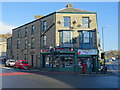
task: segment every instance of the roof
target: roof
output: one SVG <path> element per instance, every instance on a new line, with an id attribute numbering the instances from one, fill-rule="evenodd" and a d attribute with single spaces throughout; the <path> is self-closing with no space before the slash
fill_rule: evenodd
<path id="1" fill-rule="evenodd" d="M 54 14 L 57 13 L 74 13 L 87 14 L 96 14 L 96 12 L 93 12 L 79 9 L 75 8 L 72 7 L 72 4 L 66 4 L 68 5 L 64 8 L 54 12 L 42 17 L 28 23 L 13 29 L 14 30 L 27 25 L 34 22 L 42 19 L 49 16 Z"/>
<path id="2" fill-rule="evenodd" d="M 64 8 L 60 10 L 56 11 L 57 12 L 92 12 L 90 11 L 89 11 L 78 9 L 71 7 L 68 7 Z"/>

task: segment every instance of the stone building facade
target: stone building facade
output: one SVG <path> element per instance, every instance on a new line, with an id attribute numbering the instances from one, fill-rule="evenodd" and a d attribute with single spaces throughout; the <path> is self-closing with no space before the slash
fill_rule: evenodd
<path id="1" fill-rule="evenodd" d="M 100 45 L 98 36 L 97 17 L 97 13 L 95 12 L 88 11 L 77 9 L 72 7 L 72 4 L 68 4 L 66 7 L 60 10 L 54 12 L 48 15 L 42 17 L 26 24 L 14 29 L 13 28 L 12 45 L 12 52 L 14 59 L 23 59 L 27 60 L 30 65 L 34 67 L 37 67 L 42 69 L 44 68 L 48 68 L 52 67 L 52 69 L 54 68 L 58 68 L 55 70 L 69 70 L 70 66 L 74 69 L 70 69 L 72 70 L 77 69 L 73 67 L 78 65 L 79 62 L 78 59 L 82 62 L 87 62 L 88 66 L 92 67 L 93 66 L 94 68 L 98 67 L 99 47 Z M 69 60 L 65 62 L 66 57 Z M 55 53 L 55 51 L 59 51 L 59 53 Z M 52 51 L 54 54 L 53 56 Z M 62 65 L 65 64 L 64 66 Z M 64 69 L 59 69 L 62 68 Z"/>
<path id="2" fill-rule="evenodd" d="M 6 57 L 7 44 L 7 40 L 6 42 L 7 38 L 11 37 L 11 34 L 0 34 L 0 57 Z"/>

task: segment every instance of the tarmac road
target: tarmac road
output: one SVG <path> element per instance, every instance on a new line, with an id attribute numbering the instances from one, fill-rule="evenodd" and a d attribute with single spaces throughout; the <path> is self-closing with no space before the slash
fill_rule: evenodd
<path id="1" fill-rule="evenodd" d="M 24 71 L 26 70 L 12 69 L 14 68 L 5 67 L 1 65 L 0 68 L 2 69 L 2 73 L 0 74 L 2 77 L 2 88 L 118 88 L 118 76 L 113 74 L 99 75 L 100 74 L 95 75 L 97 74 L 92 75 L 84 74 L 64 72 L 42 72 L 32 71 L 32 72 L 28 70 Z"/>

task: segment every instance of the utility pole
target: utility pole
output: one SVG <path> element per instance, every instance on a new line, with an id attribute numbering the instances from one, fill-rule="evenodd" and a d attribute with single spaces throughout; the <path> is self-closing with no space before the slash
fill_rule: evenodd
<path id="1" fill-rule="evenodd" d="M 105 59 L 104 55 L 105 57 L 104 46 L 104 28 L 109 28 L 111 26 L 104 26 L 106 27 L 102 27 L 102 55 L 104 63 L 104 74 L 105 72 L 105 67 L 106 69 L 105 64 Z"/>

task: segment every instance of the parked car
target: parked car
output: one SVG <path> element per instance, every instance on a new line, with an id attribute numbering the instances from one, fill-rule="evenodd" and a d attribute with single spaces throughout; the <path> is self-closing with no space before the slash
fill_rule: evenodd
<path id="1" fill-rule="evenodd" d="M 17 60 L 14 66 L 14 68 L 25 69 L 30 69 L 30 65 L 25 61 L 27 60 Z"/>
<path id="2" fill-rule="evenodd" d="M 5 66 L 14 66 L 16 61 L 16 60 L 13 59 L 9 59 L 5 62 Z"/>

